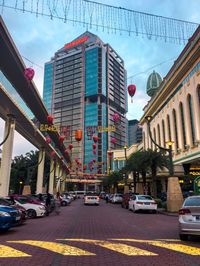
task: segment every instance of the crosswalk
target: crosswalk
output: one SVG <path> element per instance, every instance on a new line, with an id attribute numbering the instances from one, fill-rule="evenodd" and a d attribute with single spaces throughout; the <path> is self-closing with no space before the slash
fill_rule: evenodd
<path id="1" fill-rule="evenodd" d="M 115 238 L 103 240 L 85 239 L 78 239 L 66 238 L 62 239 L 56 239 L 55 242 L 42 241 L 30 240 L 16 240 L 8 241 L 4 244 L 0 244 L 0 258 L 23 257 L 28 257 L 33 256 L 25 251 L 21 251 L 21 249 L 8 246 L 6 243 L 16 244 L 21 244 L 23 250 L 23 246 L 30 246 L 37 247 L 43 249 L 66 256 L 96 256 L 96 254 L 85 249 L 85 244 L 84 249 L 74 246 L 73 243 L 79 244 L 84 243 L 98 247 L 102 248 L 109 251 L 119 253 L 128 256 L 159 256 L 158 250 L 157 252 L 152 251 L 153 247 L 157 247 L 171 251 L 181 253 L 188 255 L 196 256 L 200 256 L 200 248 L 198 244 L 195 247 L 194 243 L 190 245 L 177 239 L 166 239 L 146 240 L 123 238 Z M 138 247 L 136 243 L 143 244 L 144 248 Z"/>

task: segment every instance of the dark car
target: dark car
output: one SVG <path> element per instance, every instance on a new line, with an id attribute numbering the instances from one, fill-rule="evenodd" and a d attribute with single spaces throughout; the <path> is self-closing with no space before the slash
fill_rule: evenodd
<path id="1" fill-rule="evenodd" d="M 16 225 L 20 219 L 20 214 L 18 210 L 16 208 L 8 206 L 0 205 L 0 231 L 6 231 L 10 228 Z"/>
<path id="2" fill-rule="evenodd" d="M 0 205 L 8 206 L 16 208 L 19 212 L 20 214 L 20 218 L 18 222 L 16 223 L 19 224 L 23 224 L 26 220 L 26 215 L 27 217 L 26 210 L 26 209 L 21 206 L 18 205 L 10 199 L 8 199 L 0 198 Z"/>

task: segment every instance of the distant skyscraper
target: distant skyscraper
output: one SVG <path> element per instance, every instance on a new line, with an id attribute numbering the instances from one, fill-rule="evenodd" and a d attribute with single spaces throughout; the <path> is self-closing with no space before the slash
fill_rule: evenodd
<path id="1" fill-rule="evenodd" d="M 127 143 L 126 134 L 126 120 L 125 115 L 127 111 L 126 74 L 123 61 L 120 57 L 109 44 L 105 44 L 95 35 L 89 32 L 86 32 L 57 51 L 51 61 L 45 64 L 44 89 L 43 97 L 47 108 L 55 117 L 55 123 L 65 128 L 69 134 L 64 143 L 67 147 L 71 142 L 73 145 L 72 155 L 73 161 L 73 169 L 78 168 L 74 160 L 79 161 L 82 165 L 87 164 L 87 172 L 103 174 L 107 168 L 107 150 L 123 147 Z M 83 133 L 83 141 L 77 142 L 74 137 L 74 132 L 80 128 Z M 98 141 L 96 144 L 96 149 L 93 149 L 93 136 L 98 136 Z M 119 121 L 114 122 L 113 115 L 119 113 Z"/>
<path id="2" fill-rule="evenodd" d="M 140 128 L 138 124 L 139 124 L 139 121 L 135 119 L 133 120 L 129 120 L 128 123 L 128 142 L 130 147 L 133 144 L 140 143 L 142 140 L 142 128 Z"/>

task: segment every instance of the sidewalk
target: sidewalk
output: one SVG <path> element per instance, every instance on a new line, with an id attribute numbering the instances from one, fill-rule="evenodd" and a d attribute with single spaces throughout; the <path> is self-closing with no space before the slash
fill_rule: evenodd
<path id="1" fill-rule="evenodd" d="M 179 217 L 178 216 L 178 212 L 173 213 L 171 212 L 167 212 L 167 210 L 163 208 L 158 208 L 157 211 L 157 213 L 166 215 L 171 216 Z"/>

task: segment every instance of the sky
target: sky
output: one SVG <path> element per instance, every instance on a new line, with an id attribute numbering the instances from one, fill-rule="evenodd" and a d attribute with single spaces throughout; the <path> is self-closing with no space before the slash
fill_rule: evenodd
<path id="1" fill-rule="evenodd" d="M 154 70 L 159 73 L 162 77 L 165 77 L 173 63 L 176 59 L 184 47 L 184 45 L 168 43 L 160 40 L 149 40 L 145 37 L 129 36 L 125 33 L 121 35 L 98 31 L 93 27 L 89 31 L 99 36 L 103 42 L 108 43 L 114 48 L 124 61 L 128 79 L 127 84 L 135 84 L 137 89 L 132 104 L 129 96 L 128 101 L 128 108 L 127 119 L 139 119 L 143 114 L 143 109 L 150 97 L 146 94 L 146 85 L 148 77 Z M 33 67 L 35 71 L 34 81 L 42 97 L 43 86 L 44 63 L 49 61 L 56 51 L 86 31 L 83 26 L 76 26 L 54 19 L 42 17 L 7 9 L 0 9 L 0 13 L 21 55 L 36 64 L 32 64 L 24 58 L 24 61 L 27 67 Z M 200 13 L 200 7 L 199 9 L 200 0 L 163 0 L 98 0 L 97 2 L 115 6 L 153 14 L 163 16 L 199 23 Z M 16 132 L 15 135 L 13 156 L 23 154 L 35 148 Z M 0 143 L 3 136 L 4 122 L 0 119 Z"/>

